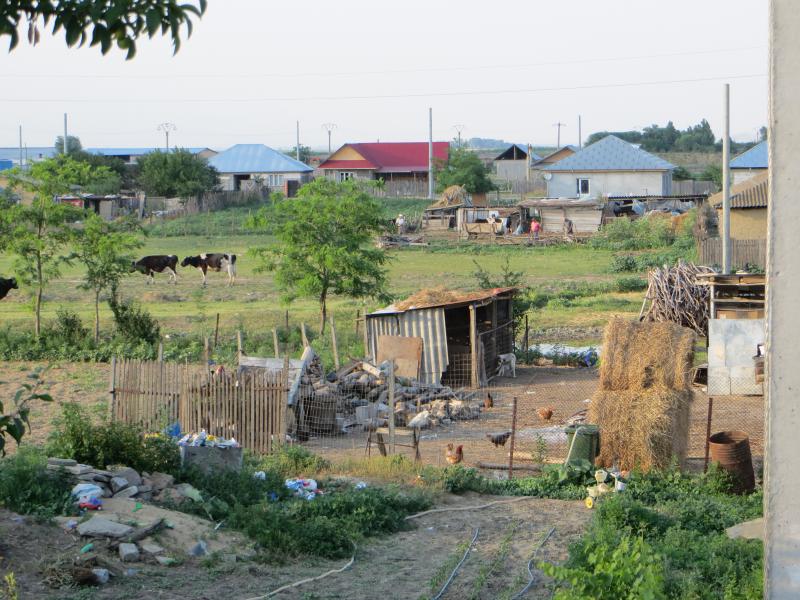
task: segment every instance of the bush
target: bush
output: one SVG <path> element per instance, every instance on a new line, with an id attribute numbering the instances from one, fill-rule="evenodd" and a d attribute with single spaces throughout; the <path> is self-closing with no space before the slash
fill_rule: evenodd
<path id="1" fill-rule="evenodd" d="M 616 250 L 641 250 L 669 246 L 674 243 L 676 236 L 672 229 L 670 218 L 651 217 L 632 220 L 625 218 L 616 219 L 603 226 L 600 232 L 591 238 L 589 243 L 593 248 Z"/>
<path id="2" fill-rule="evenodd" d="M 646 279 L 636 276 L 619 277 L 615 283 L 616 291 L 624 293 L 625 292 L 643 291 L 648 287 L 648 283 Z"/>
<path id="3" fill-rule="evenodd" d="M 109 302 L 116 327 L 116 334 L 126 341 L 135 343 L 142 342 L 155 346 L 160 340 L 160 327 L 158 323 L 147 310 L 130 300 L 116 300 L 112 298 Z"/>
<path id="4" fill-rule="evenodd" d="M 256 468 L 284 478 L 306 476 L 311 476 L 330 467 L 330 463 L 321 457 L 298 445 L 291 445 L 282 447 L 275 452 L 265 457 L 258 464 Z"/>
<path id="5" fill-rule="evenodd" d="M 73 507 L 70 493 L 71 485 L 67 475 L 46 469 L 46 456 L 40 450 L 29 447 L 21 447 L 15 455 L 0 460 L 0 505 L 19 514 L 29 514 L 44 518 L 70 513 Z"/>
<path id="6" fill-rule="evenodd" d="M 72 347 L 79 347 L 84 345 L 89 335 L 89 329 L 83 326 L 83 322 L 76 313 L 60 306 L 56 314 L 56 319 L 45 327 L 44 337 L 54 344 Z"/>
<path id="7" fill-rule="evenodd" d="M 137 427 L 124 423 L 116 422 L 93 424 L 90 417 L 82 407 L 74 403 L 64 403 L 62 407 L 62 424 L 51 436 L 47 448 L 49 455 L 73 459 L 100 468 L 115 464 L 121 464 L 139 471 L 157 471 L 174 474 L 178 474 L 180 467 L 180 451 L 173 441 L 160 435 L 147 435 Z"/>

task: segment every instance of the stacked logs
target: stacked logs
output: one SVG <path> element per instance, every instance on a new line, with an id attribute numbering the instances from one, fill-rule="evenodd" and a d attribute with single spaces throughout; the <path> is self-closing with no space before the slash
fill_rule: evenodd
<path id="1" fill-rule="evenodd" d="M 687 263 L 681 260 L 674 266 L 666 266 L 652 270 L 648 274 L 648 288 L 640 315 L 640 321 L 663 322 L 674 322 L 691 329 L 701 335 L 706 335 L 709 316 L 709 287 L 697 284 L 697 274 L 713 272 L 711 268 Z"/>

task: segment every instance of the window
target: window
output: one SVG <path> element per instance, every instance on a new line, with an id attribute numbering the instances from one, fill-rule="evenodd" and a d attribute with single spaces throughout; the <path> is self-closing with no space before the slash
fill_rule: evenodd
<path id="1" fill-rule="evenodd" d="M 338 181 L 340 182 L 344 182 L 350 180 L 355 179 L 356 175 L 354 172 L 350 172 L 340 171 L 338 174 Z"/>
<path id="2" fill-rule="evenodd" d="M 283 184 L 283 174 L 269 174 L 267 182 L 269 187 L 281 187 Z"/>
<path id="3" fill-rule="evenodd" d="M 588 195 L 590 192 L 589 178 L 577 178 L 577 192 L 578 196 Z"/>

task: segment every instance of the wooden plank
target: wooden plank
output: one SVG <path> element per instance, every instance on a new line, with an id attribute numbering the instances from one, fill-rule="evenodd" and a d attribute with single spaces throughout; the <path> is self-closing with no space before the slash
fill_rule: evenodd
<path id="1" fill-rule="evenodd" d="M 333 312 L 330 315 L 330 324 L 332 341 L 332 345 L 334 364 L 335 370 L 339 370 L 340 366 L 336 331 Z"/>
<path id="2" fill-rule="evenodd" d="M 377 340 L 377 353 L 376 362 L 380 364 L 387 359 L 395 361 L 396 376 L 419 379 L 421 366 L 424 343 L 422 337 L 412 337 L 380 335 Z"/>
<path id="3" fill-rule="evenodd" d="M 388 417 L 389 433 L 389 446 L 391 455 L 395 453 L 395 402 L 396 398 L 395 391 L 395 368 L 394 361 L 390 361 L 389 365 L 388 386 L 388 399 L 389 413 Z"/>
<path id="4" fill-rule="evenodd" d="M 117 365 L 116 356 L 112 356 L 111 360 L 110 369 L 109 401 L 109 421 L 114 421 L 116 418 L 116 404 L 115 400 L 116 394 L 116 371 Z"/>
<path id="5" fill-rule="evenodd" d="M 279 342 L 277 332 L 278 331 L 274 328 L 273 327 L 272 332 L 275 358 L 279 358 Z"/>
<path id="6" fill-rule="evenodd" d="M 478 344 L 477 333 L 476 310 L 474 304 L 470 304 L 469 309 L 470 345 L 470 363 L 471 387 L 476 390 L 479 386 L 478 365 Z"/>

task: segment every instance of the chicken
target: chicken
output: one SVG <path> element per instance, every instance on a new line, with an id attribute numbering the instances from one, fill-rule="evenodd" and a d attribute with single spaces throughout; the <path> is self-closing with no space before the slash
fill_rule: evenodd
<path id="1" fill-rule="evenodd" d="M 496 447 L 503 446 L 504 447 L 512 432 L 508 430 L 507 432 L 501 433 L 491 434 L 493 433 L 487 433 L 486 436 Z"/>
<path id="2" fill-rule="evenodd" d="M 554 409 L 551 407 L 541 407 L 536 409 L 536 413 L 540 420 L 545 421 L 550 421 L 554 413 Z"/>
<path id="3" fill-rule="evenodd" d="M 462 462 L 463 458 L 463 447 L 464 446 L 460 445 L 454 449 L 454 444 L 450 443 L 447 446 L 445 453 L 445 457 L 448 463 L 453 464 L 453 465 Z"/>
<path id="4" fill-rule="evenodd" d="M 493 408 L 494 404 L 494 402 L 493 398 L 491 394 L 487 392 L 487 396 L 484 400 L 484 408 L 487 409 Z"/>

